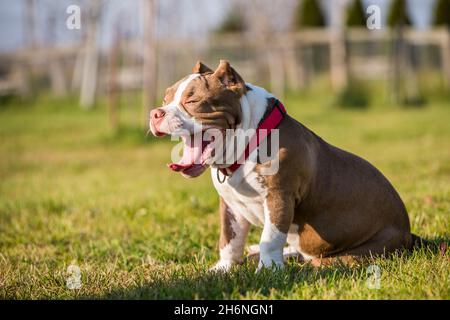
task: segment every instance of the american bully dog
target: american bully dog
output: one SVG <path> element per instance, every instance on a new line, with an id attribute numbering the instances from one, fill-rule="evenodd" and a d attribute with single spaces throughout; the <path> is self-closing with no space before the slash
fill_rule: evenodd
<path id="1" fill-rule="evenodd" d="M 220 198 L 220 213 L 221 225 L 219 245 L 221 258 L 212 269 L 227 270 L 232 266 L 242 262 L 246 238 L 250 225 L 262 226 L 262 233 L 259 245 L 259 259 L 258 270 L 264 267 L 271 268 L 284 266 L 284 255 L 294 254 L 314 264 L 327 264 L 339 260 L 344 262 L 373 255 L 385 255 L 400 249 L 410 249 L 419 238 L 411 234 L 409 219 L 404 204 L 395 189 L 379 170 L 365 160 L 326 142 L 287 113 L 282 103 L 266 90 L 245 82 L 226 60 L 221 60 L 215 72 L 198 61 L 192 73 L 166 89 L 163 106 L 152 110 L 150 117 L 150 129 L 155 136 L 172 135 L 181 137 L 184 144 L 183 154 L 180 160 L 169 165 L 170 169 L 188 177 L 197 177 L 211 166 L 213 183 Z M 243 150 L 237 151 L 233 144 L 242 144 L 243 139 L 237 132 L 254 132 Z M 258 145 L 270 140 L 271 158 L 262 159 Z M 205 132 L 214 128 L 218 134 L 206 140 Z M 193 143 L 195 135 L 200 136 L 200 143 Z M 228 152 L 218 152 L 217 144 Z M 271 145 L 275 138 L 278 144 Z"/>

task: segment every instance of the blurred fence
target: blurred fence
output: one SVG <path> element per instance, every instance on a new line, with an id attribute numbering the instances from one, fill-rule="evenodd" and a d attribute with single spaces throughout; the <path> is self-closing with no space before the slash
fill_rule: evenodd
<path id="1" fill-rule="evenodd" d="M 439 28 L 422 31 L 406 28 L 400 32 L 388 29 L 379 31 L 351 28 L 339 33 L 333 29 L 310 29 L 295 33 L 269 34 L 257 37 L 244 34 L 227 34 L 213 35 L 202 41 L 162 39 L 156 42 L 156 68 L 149 77 L 156 92 L 161 93 L 169 85 L 188 73 L 197 60 L 202 60 L 213 69 L 221 58 L 229 59 L 246 81 L 265 86 L 282 98 L 286 90 L 308 89 L 317 76 L 328 76 L 331 86 L 337 91 L 345 87 L 351 79 L 377 79 L 390 82 L 394 88 L 400 76 L 405 82 L 414 82 L 417 75 L 422 69 L 439 73 L 448 89 L 450 85 L 450 31 L 446 28 Z M 42 89 L 49 89 L 57 96 L 80 91 L 84 81 L 90 81 L 89 85 L 95 87 L 96 96 L 113 91 L 125 91 L 142 90 L 145 80 L 144 66 L 146 50 L 142 39 L 122 39 L 117 36 L 114 44 L 108 49 L 96 52 L 98 63 L 94 65 L 95 78 L 83 76 L 87 69 L 83 67 L 87 49 L 83 46 L 59 48 L 41 48 L 0 55 L 0 95 L 15 94 L 26 96 Z"/>

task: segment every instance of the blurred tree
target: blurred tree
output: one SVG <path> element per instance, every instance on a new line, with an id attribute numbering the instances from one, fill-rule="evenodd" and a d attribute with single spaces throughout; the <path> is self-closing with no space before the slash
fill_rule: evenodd
<path id="1" fill-rule="evenodd" d="M 25 17 L 24 15 L 25 21 L 25 29 L 24 27 L 25 32 L 24 35 L 28 45 L 31 49 L 37 48 L 36 21 L 35 0 L 27 0 L 25 7 L 26 13 Z"/>
<path id="2" fill-rule="evenodd" d="M 338 107 L 345 108 L 361 109 L 369 107 L 371 98 L 369 89 L 363 81 L 359 80 L 352 79 L 345 88 L 340 91 L 336 96 L 334 103 L 334 105 Z"/>
<path id="3" fill-rule="evenodd" d="M 446 26 L 450 28 L 450 0 L 438 0 L 438 2 L 435 7 L 433 25 L 437 26 L 444 25 L 448 25 Z"/>
<path id="4" fill-rule="evenodd" d="M 442 67 L 443 67 L 445 79 L 446 79 L 447 87 L 450 87 L 450 0 L 439 0 L 435 7 L 433 25 L 436 26 L 447 26 L 447 31 L 446 38 L 443 42 L 441 46 Z"/>
<path id="5" fill-rule="evenodd" d="M 389 14 L 388 19 L 388 24 L 390 27 L 405 26 L 409 26 L 412 24 L 408 13 L 406 4 L 406 0 L 394 0 L 391 5 Z"/>
<path id="6" fill-rule="evenodd" d="M 103 6 L 107 2 L 90 0 L 87 5 L 87 27 L 84 52 L 82 71 L 82 77 L 80 93 L 80 104 L 82 108 L 89 109 L 93 108 L 95 103 L 98 80 L 98 71 L 100 56 L 100 49 L 98 43 L 98 37 L 97 33 L 101 20 L 102 10 Z"/>
<path id="7" fill-rule="evenodd" d="M 242 8 L 238 5 L 234 5 L 229 11 L 227 15 L 223 21 L 215 31 L 217 33 L 236 33 L 243 32 L 247 30 L 246 20 Z"/>
<path id="8" fill-rule="evenodd" d="M 300 29 L 303 27 L 321 27 L 325 26 L 325 20 L 321 9 L 319 4 L 317 0 L 302 0 L 299 4 L 296 11 L 295 16 L 295 21 L 294 21 L 296 29 Z"/>
<path id="9" fill-rule="evenodd" d="M 158 24 L 157 18 L 158 10 L 158 0 L 143 0 L 142 3 L 144 32 L 143 33 L 143 43 L 144 47 L 143 58 L 144 58 L 143 65 L 143 80 L 142 84 L 143 94 L 143 104 L 142 108 L 143 120 L 142 125 L 146 127 L 147 123 L 146 118 L 150 111 L 156 100 L 156 94 L 158 83 L 158 70 L 157 66 L 158 62 L 158 47 L 156 31 Z"/>
<path id="10" fill-rule="evenodd" d="M 361 0 L 354 0 L 348 8 L 347 11 L 347 18 L 346 25 L 350 27 L 353 26 L 360 26 L 365 27 L 366 25 L 366 19 L 363 6 Z"/>

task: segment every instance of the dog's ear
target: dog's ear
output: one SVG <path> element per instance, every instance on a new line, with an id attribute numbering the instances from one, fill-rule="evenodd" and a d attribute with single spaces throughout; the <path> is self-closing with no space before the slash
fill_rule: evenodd
<path id="1" fill-rule="evenodd" d="M 207 66 L 201 62 L 199 61 L 198 60 L 196 64 L 193 68 L 192 72 L 195 73 L 203 74 L 206 73 L 212 73 L 213 71 Z"/>
<path id="2" fill-rule="evenodd" d="M 241 76 L 231 67 L 230 63 L 226 60 L 220 60 L 219 67 L 215 70 L 214 74 L 221 82 L 225 86 L 229 89 L 237 93 L 242 94 L 245 92 L 245 83 Z"/>

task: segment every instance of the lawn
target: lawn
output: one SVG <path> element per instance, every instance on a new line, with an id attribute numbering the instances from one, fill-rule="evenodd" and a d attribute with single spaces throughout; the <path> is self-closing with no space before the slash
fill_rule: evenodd
<path id="1" fill-rule="evenodd" d="M 422 249 L 400 255 L 389 260 L 375 259 L 371 263 L 379 266 L 381 271 L 380 289 L 372 289 L 367 286 L 367 265 L 353 267 L 337 266 L 318 269 L 291 262 L 283 271 L 255 273 L 255 265 L 240 266 L 227 275 L 210 274 L 206 271 L 218 257 L 217 243 L 219 234 L 218 199 L 207 172 L 199 179 L 187 180 L 165 168 L 174 142 L 145 137 L 145 128 L 139 129 L 141 109 L 132 99 L 122 111 L 122 126 L 118 134 L 111 133 L 104 105 L 90 112 L 79 110 L 73 99 L 59 100 L 42 97 L 32 105 L 10 103 L 0 108 L 0 299 L 140 298 L 161 299 L 167 298 L 224 299 L 450 299 L 450 255 L 442 256 Z M 429 239 L 450 239 L 450 103 L 435 101 L 423 108 L 373 107 L 368 110 L 344 110 L 331 107 L 327 97 L 313 97 L 306 95 L 292 95 L 284 101 L 289 113 L 329 142 L 366 158 L 380 169 L 390 180 L 402 196 L 409 212 L 413 232 Z M 66 280 L 75 273 L 77 266 L 80 271 L 80 289 L 68 289 Z M 255 228 L 251 233 L 249 243 L 257 243 L 260 230 Z"/>

